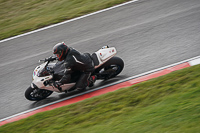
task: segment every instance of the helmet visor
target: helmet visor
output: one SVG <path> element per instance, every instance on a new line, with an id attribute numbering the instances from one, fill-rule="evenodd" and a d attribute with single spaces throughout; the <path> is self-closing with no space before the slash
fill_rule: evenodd
<path id="1" fill-rule="evenodd" d="M 60 56 L 61 58 L 62 52 L 62 51 L 59 51 L 54 54 L 59 58 Z"/>
<path id="2" fill-rule="evenodd" d="M 63 51 L 59 51 L 54 54 L 55 55 L 58 57 L 59 61 L 61 61 L 63 55 Z"/>

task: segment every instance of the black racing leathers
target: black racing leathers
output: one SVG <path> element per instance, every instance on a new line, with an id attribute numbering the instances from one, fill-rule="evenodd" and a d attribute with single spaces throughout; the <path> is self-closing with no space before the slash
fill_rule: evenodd
<path id="1" fill-rule="evenodd" d="M 87 81 L 91 73 L 94 69 L 94 65 L 92 60 L 90 56 L 90 54 L 86 53 L 82 54 L 80 53 L 76 50 L 72 48 L 69 48 L 69 50 L 64 60 L 64 64 L 65 68 L 64 75 L 60 80 L 59 82 L 62 84 L 67 83 L 69 83 L 71 78 L 71 73 L 76 71 L 80 71 L 82 74 L 79 79 L 77 83 L 76 84 L 76 88 L 86 88 L 88 84 Z"/>

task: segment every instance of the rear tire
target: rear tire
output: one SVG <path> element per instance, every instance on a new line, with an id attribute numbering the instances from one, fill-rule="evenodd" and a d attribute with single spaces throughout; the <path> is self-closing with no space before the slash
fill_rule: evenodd
<path id="1" fill-rule="evenodd" d="M 98 74 L 97 75 L 97 79 L 102 79 L 106 80 L 114 77 L 118 75 L 122 71 L 124 67 L 124 63 L 122 59 L 118 57 L 113 57 L 101 66 L 95 70 L 95 73 L 100 73 Z"/>
<path id="2" fill-rule="evenodd" d="M 25 95 L 26 99 L 27 99 L 31 101 L 38 101 L 46 98 L 52 94 L 54 92 L 52 91 L 46 90 L 35 88 L 30 87 L 25 91 Z"/>

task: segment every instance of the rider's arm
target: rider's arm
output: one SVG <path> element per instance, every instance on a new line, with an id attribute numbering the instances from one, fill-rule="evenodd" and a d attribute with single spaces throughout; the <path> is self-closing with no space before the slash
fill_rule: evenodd
<path id="1" fill-rule="evenodd" d="M 64 84 L 65 83 L 69 83 L 71 79 L 71 75 L 72 71 L 70 66 L 69 63 L 64 63 L 65 67 L 64 75 L 59 81 L 59 83 Z"/>

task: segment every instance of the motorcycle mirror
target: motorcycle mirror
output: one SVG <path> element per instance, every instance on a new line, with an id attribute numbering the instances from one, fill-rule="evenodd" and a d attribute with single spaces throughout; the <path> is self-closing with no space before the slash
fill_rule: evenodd
<path id="1" fill-rule="evenodd" d="M 44 60 L 39 60 L 39 63 L 42 62 L 46 61 Z"/>

